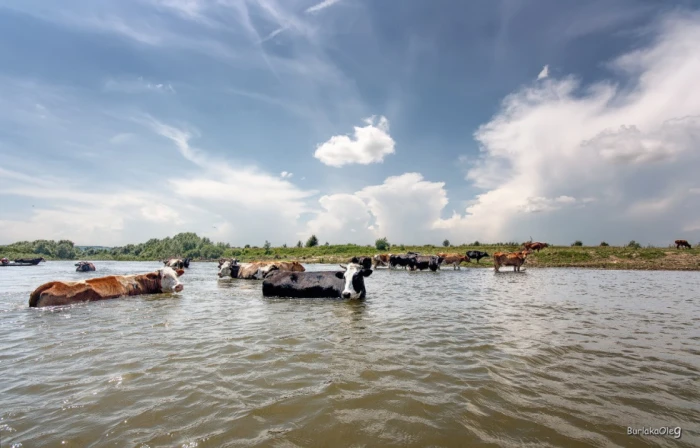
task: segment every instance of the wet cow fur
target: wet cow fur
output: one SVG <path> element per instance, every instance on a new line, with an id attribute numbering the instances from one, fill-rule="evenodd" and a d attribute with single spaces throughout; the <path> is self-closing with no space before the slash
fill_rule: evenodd
<path id="1" fill-rule="evenodd" d="M 68 305 L 74 303 L 102 300 L 134 295 L 179 292 L 183 289 L 183 285 L 179 282 L 178 277 L 184 274 L 184 270 L 174 270 L 168 267 L 164 267 L 154 272 L 144 274 L 100 277 L 77 282 L 70 282 L 54 281 L 41 285 L 30 294 L 29 307 L 40 307 Z"/>
<path id="2" fill-rule="evenodd" d="M 268 273 L 263 281 L 262 290 L 263 296 L 270 297 L 303 298 L 330 298 L 365 299 L 366 293 L 364 278 L 372 274 L 372 270 L 363 268 L 361 265 L 353 263 L 345 267 L 341 265 L 342 271 L 300 272 L 291 272 L 275 271 Z"/>

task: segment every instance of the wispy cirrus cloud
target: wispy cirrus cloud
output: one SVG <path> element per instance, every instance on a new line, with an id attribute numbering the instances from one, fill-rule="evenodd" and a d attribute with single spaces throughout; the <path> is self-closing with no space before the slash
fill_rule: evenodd
<path id="1" fill-rule="evenodd" d="M 317 13 L 336 4 L 340 2 L 342 0 L 325 0 L 321 2 L 310 7 L 305 10 L 306 13 L 310 14 Z"/>

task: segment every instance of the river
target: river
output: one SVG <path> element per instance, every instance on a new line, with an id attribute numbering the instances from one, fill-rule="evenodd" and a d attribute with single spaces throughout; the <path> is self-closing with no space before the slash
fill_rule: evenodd
<path id="1" fill-rule="evenodd" d="M 76 274 L 72 262 L 47 262 L 35 267 L 0 268 L 0 447 L 35 447 L 215 447 L 260 446 L 293 447 L 397 446 L 473 447 L 700 446 L 700 272 L 611 271 L 568 269 L 529 269 L 524 272 L 495 274 L 492 269 L 444 269 L 436 273 L 376 270 L 366 280 L 366 301 L 263 299 L 260 281 L 218 280 L 216 263 L 193 263 L 181 280 L 185 286 L 180 294 L 132 297 L 52 309 L 28 309 L 28 294 L 45 281 L 153 271 L 161 264 L 154 262 L 96 262 L 97 272 Z M 628 435 L 628 428 L 681 427 L 679 440 L 670 435 Z M 307 265 L 308 270 L 336 269 L 336 265 Z"/>

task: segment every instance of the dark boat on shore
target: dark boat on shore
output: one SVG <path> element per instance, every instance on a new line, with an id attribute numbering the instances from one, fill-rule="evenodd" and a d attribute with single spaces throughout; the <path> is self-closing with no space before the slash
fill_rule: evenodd
<path id="1" fill-rule="evenodd" d="M 45 260 L 42 256 L 41 258 L 25 259 L 26 258 L 15 259 L 12 263 L 6 258 L 0 259 L 0 267 L 11 266 L 34 266 Z"/>

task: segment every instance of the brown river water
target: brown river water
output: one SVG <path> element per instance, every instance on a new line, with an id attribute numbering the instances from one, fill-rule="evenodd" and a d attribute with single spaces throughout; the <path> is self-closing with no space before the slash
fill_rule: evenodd
<path id="1" fill-rule="evenodd" d="M 377 270 L 366 280 L 366 301 L 262 298 L 260 281 L 218 280 L 216 263 L 193 263 L 181 280 L 186 287 L 180 294 L 133 297 L 51 309 L 28 309 L 28 294 L 45 281 L 153 271 L 161 264 L 154 262 L 96 262 L 96 273 L 75 273 L 72 262 L 47 262 L 35 267 L 0 268 L 0 447 L 379 447 L 524 447 L 700 446 L 700 272 L 611 271 L 566 269 L 529 269 L 521 273 L 494 273 L 492 269 L 444 269 L 436 273 Z M 672 428 L 667 435 L 629 435 L 630 430 Z M 337 265 L 307 265 L 307 270 L 335 270 Z"/>

